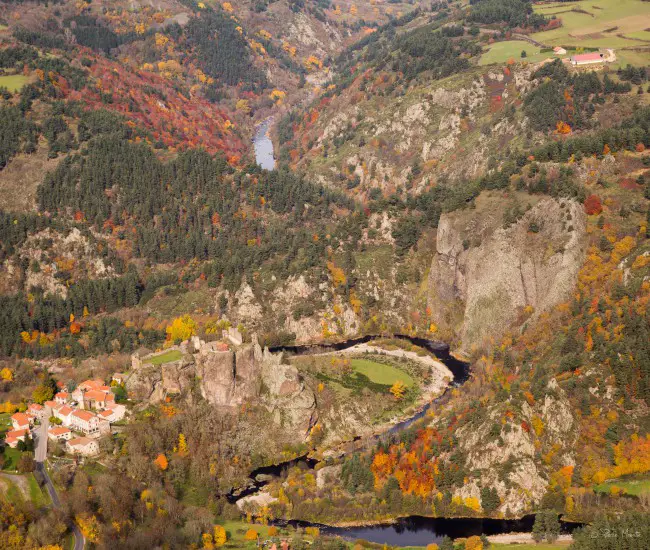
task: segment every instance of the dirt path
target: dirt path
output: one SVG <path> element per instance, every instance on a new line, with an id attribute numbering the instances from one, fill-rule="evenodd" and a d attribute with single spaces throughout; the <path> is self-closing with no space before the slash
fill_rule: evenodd
<path id="1" fill-rule="evenodd" d="M 492 543 L 507 544 L 535 544 L 531 533 L 506 533 L 504 534 L 488 536 L 488 540 Z M 556 544 L 564 546 L 564 545 L 568 546 L 573 540 L 571 535 L 560 535 Z"/>

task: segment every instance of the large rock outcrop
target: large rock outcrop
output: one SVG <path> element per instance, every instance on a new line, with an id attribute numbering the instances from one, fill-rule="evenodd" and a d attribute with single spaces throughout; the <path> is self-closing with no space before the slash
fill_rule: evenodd
<path id="1" fill-rule="evenodd" d="M 429 305 L 440 324 L 452 328 L 459 337 L 461 349 L 466 351 L 498 338 L 508 329 L 520 325 L 530 317 L 548 310 L 568 297 L 574 287 L 577 274 L 584 259 L 586 218 L 582 206 L 574 200 L 545 198 L 539 201 L 508 227 L 504 227 L 504 214 L 506 207 L 502 195 L 483 195 L 478 199 L 476 210 L 466 210 L 442 215 L 438 227 L 436 250 L 429 276 Z"/>
<path id="2" fill-rule="evenodd" d="M 266 349 L 262 350 L 255 337 L 253 343 L 239 346 L 232 350 L 222 351 L 209 344 L 198 342 L 192 353 L 187 353 L 177 361 L 156 365 L 138 360 L 133 362 L 134 370 L 127 382 L 127 389 L 134 398 L 151 403 L 161 402 L 168 394 L 181 395 L 187 399 L 198 399 L 198 394 L 212 405 L 222 407 L 237 407 L 245 403 L 262 406 L 268 409 L 278 425 L 302 438 L 306 437 L 315 420 L 316 401 L 313 392 L 306 387 L 294 366 L 282 363 L 282 354 L 272 354 Z"/>
<path id="3" fill-rule="evenodd" d="M 473 474 L 468 482 L 455 494 L 463 498 L 472 497 L 480 498 L 480 487 L 494 487 L 497 491 L 502 502 L 498 511 L 509 516 L 520 516 L 535 508 L 547 491 L 549 471 L 553 468 L 541 465 L 537 454 L 553 452 L 557 466 L 569 466 L 575 463 L 575 445 L 577 434 L 577 424 L 566 395 L 559 387 L 556 381 L 552 379 L 543 400 L 531 406 L 525 402 L 521 408 L 513 407 L 509 402 L 492 405 L 483 420 L 462 427 L 456 433 L 460 450 L 467 456 L 465 466 Z M 513 415 L 506 423 L 502 423 L 506 413 Z M 493 430 L 496 425 L 500 428 L 496 438 Z M 538 433 L 530 428 L 536 421 Z"/>

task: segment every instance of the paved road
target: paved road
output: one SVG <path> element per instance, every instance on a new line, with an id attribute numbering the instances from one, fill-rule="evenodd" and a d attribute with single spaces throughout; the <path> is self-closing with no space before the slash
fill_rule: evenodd
<path id="1" fill-rule="evenodd" d="M 46 414 L 46 418 L 42 421 L 40 426 L 35 431 L 35 454 L 36 468 L 42 475 L 48 492 L 55 508 L 59 508 L 61 504 L 60 500 L 54 486 L 44 465 L 47 453 L 47 432 L 49 425 L 49 418 Z M 71 527 L 75 540 L 74 550 L 83 550 L 85 545 L 84 537 L 76 523 L 72 523 Z"/>

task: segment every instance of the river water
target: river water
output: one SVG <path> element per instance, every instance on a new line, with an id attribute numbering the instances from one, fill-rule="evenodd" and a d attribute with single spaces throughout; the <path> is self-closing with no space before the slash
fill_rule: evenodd
<path id="1" fill-rule="evenodd" d="M 397 520 L 394 524 L 341 528 L 327 526 L 321 527 L 321 532 L 328 535 L 339 536 L 347 540 L 355 540 L 360 539 L 379 544 L 386 544 L 392 546 L 425 546 L 431 543 L 439 544 L 444 536 L 448 536 L 453 539 L 473 536 L 488 535 L 496 535 L 513 532 L 531 532 L 534 522 L 535 515 L 529 515 L 519 519 L 508 520 L 500 519 L 466 518 L 432 518 L 413 516 Z M 582 525 L 561 522 L 561 533 L 569 533 Z"/>
<path id="2" fill-rule="evenodd" d="M 425 546 L 431 543 L 439 544 L 444 536 L 448 536 L 452 539 L 477 535 L 495 535 L 513 532 L 531 532 L 534 522 L 534 515 L 529 515 L 519 519 L 459 518 L 434 518 L 415 516 L 401 518 L 392 523 L 353 527 L 336 527 L 295 520 L 278 520 L 274 523 L 282 525 L 288 524 L 304 527 L 311 525 L 318 526 L 323 534 L 338 536 L 350 541 L 360 539 L 375 543 L 399 547 L 410 546 Z M 448 346 L 442 342 L 396 334 L 391 337 L 407 340 L 431 352 L 452 371 L 454 377 L 453 386 L 461 386 L 469 377 L 470 371 L 469 364 L 457 359 L 450 354 Z M 251 486 L 235 495 L 231 493 L 230 498 L 235 501 L 243 496 L 254 493 L 266 485 L 268 478 L 280 476 L 284 470 L 300 465 L 312 470 L 318 462 L 306 455 L 281 464 L 259 468 L 251 473 Z M 324 344 L 270 347 L 271 352 L 283 352 L 289 355 L 303 355 L 343 350 L 361 343 L 365 343 L 382 337 L 382 335 L 369 335 L 341 342 Z M 418 420 L 425 416 L 430 407 L 439 404 L 445 394 L 427 405 L 412 417 L 392 426 L 383 434 L 378 434 L 376 438 L 390 437 L 410 427 Z M 569 533 L 581 525 L 561 522 L 562 533 Z M 257 478 L 258 474 L 266 479 Z"/>
<path id="3" fill-rule="evenodd" d="M 253 140 L 256 161 L 263 169 L 272 170 L 275 168 L 275 160 L 273 143 L 269 135 L 269 130 L 273 121 L 272 116 L 258 125 L 255 136 Z"/>

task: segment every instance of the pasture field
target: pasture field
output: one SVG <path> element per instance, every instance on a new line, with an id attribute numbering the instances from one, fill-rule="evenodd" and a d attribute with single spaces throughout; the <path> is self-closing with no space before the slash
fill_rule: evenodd
<path id="1" fill-rule="evenodd" d="M 407 373 L 400 369 L 391 365 L 381 363 L 366 359 L 355 358 L 351 360 L 351 366 L 356 373 L 366 376 L 371 382 L 383 385 L 392 386 L 396 381 L 400 380 L 408 387 L 412 386 L 414 382 L 413 378 Z"/>
<path id="2" fill-rule="evenodd" d="M 171 350 L 166 352 L 156 355 L 146 360 L 145 363 L 155 365 L 159 365 L 167 363 L 176 361 L 182 358 L 182 353 L 178 350 Z"/>
<path id="3" fill-rule="evenodd" d="M 626 478 L 615 480 L 609 480 L 598 485 L 594 489 L 595 492 L 600 492 L 609 493 L 612 487 L 617 487 L 621 489 L 623 493 L 635 496 L 638 496 L 642 494 L 650 494 L 650 477 L 643 477 L 639 478 Z"/>
<path id="4" fill-rule="evenodd" d="M 479 65 L 488 65 L 494 63 L 506 63 L 511 57 L 517 62 L 538 62 L 548 58 L 552 58 L 557 57 L 551 52 L 540 52 L 540 48 L 528 42 L 519 40 L 513 40 L 509 41 L 497 42 L 489 46 L 489 48 L 481 57 Z M 527 56 L 523 59 L 521 56 L 522 51 L 526 51 Z"/>
<path id="5" fill-rule="evenodd" d="M 29 81 L 28 77 L 21 75 L 5 75 L 0 77 L 0 87 L 6 87 L 11 93 L 15 92 L 19 90 Z"/>
<path id="6" fill-rule="evenodd" d="M 640 0 L 583 0 L 578 2 L 535 4 L 533 9 L 538 13 L 548 16 L 554 15 L 562 20 L 562 26 L 556 29 L 532 34 L 532 38 L 540 42 L 551 46 L 560 45 L 568 45 L 578 47 L 619 48 L 645 46 L 644 41 L 630 35 L 641 32 L 650 27 L 650 11 L 647 4 Z"/>

